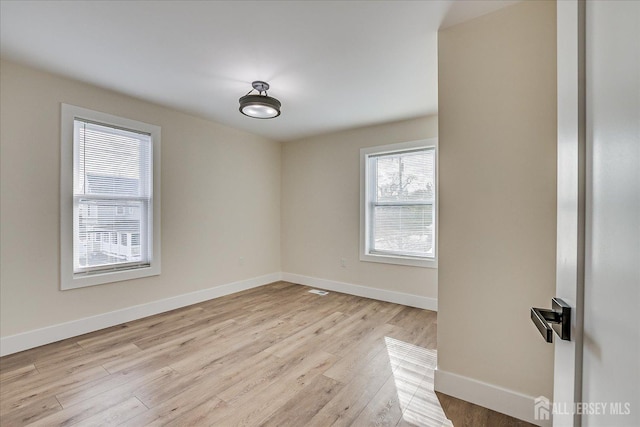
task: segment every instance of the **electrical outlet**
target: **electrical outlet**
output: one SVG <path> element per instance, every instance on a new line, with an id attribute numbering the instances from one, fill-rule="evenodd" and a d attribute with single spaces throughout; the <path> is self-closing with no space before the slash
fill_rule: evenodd
<path id="1" fill-rule="evenodd" d="M 346 258 L 342 258 L 341 257 L 340 262 L 341 267 L 346 268 Z"/>
<path id="2" fill-rule="evenodd" d="M 245 261 L 244 257 L 240 257 L 239 260 L 239 262 L 240 266 L 244 266 Z"/>

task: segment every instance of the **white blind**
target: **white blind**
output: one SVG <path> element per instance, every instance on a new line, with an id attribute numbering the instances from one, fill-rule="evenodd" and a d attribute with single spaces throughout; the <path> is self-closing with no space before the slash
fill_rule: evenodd
<path id="1" fill-rule="evenodd" d="M 88 273 L 112 269 L 117 270 L 149 266 L 152 259 L 152 212 L 153 206 L 152 181 L 152 139 L 149 134 L 113 127 L 108 125 L 74 119 L 74 273 Z"/>
<path id="2" fill-rule="evenodd" d="M 435 153 L 433 148 L 424 149 L 378 155 L 369 157 L 369 169 L 372 175 L 370 182 L 372 186 L 369 193 L 371 197 L 369 204 L 371 225 L 370 236 L 370 252 L 375 253 L 422 257 L 434 257 L 434 218 L 435 178 Z"/>

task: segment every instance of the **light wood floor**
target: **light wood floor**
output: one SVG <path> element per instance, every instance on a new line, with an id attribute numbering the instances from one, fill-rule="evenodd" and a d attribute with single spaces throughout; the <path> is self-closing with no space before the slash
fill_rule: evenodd
<path id="1" fill-rule="evenodd" d="M 5 426 L 38 425 L 121 425 L 132 426 L 155 425 L 188 426 L 194 425 L 243 426 L 448 426 L 452 420 L 455 426 L 524 426 L 528 424 L 444 395 L 436 395 L 433 390 L 433 370 L 436 360 L 436 313 L 428 311 L 337 293 L 321 296 L 310 294 L 306 287 L 280 282 L 8 356 L 0 359 L 0 425 Z"/>

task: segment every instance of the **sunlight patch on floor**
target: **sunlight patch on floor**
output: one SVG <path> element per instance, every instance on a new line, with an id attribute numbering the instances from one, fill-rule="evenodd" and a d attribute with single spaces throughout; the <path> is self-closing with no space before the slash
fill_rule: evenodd
<path id="1" fill-rule="evenodd" d="M 454 425 L 446 417 L 434 390 L 434 371 L 437 359 L 437 351 L 427 349 L 389 337 L 385 337 L 385 343 L 393 371 L 393 375 L 399 401 L 402 411 L 402 416 L 405 422 L 416 426 L 433 427 L 445 427 Z"/>

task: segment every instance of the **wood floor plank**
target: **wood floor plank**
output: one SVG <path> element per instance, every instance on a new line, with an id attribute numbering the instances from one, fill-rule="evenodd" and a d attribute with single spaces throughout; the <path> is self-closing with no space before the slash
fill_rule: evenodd
<path id="1" fill-rule="evenodd" d="M 172 390 L 165 390 L 162 394 L 152 392 L 147 396 L 142 396 L 144 402 L 150 407 L 155 406 L 164 399 L 159 399 L 161 395 L 173 392 L 172 396 L 180 392 L 182 384 L 197 383 L 201 381 L 209 382 L 209 390 L 217 395 L 235 385 L 251 381 L 253 377 L 261 374 L 272 368 L 281 362 L 277 357 L 265 352 L 261 352 L 245 359 L 239 363 L 229 366 L 212 365 L 200 370 L 184 375 L 176 384 Z"/>
<path id="2" fill-rule="evenodd" d="M 183 393 L 187 389 L 195 384 L 202 383 L 210 383 L 210 388 L 215 389 L 214 384 L 219 384 L 216 373 L 207 369 L 203 369 L 186 375 L 177 374 L 173 380 L 167 383 L 163 382 L 159 382 L 155 384 L 150 384 L 136 392 L 136 397 L 143 402 L 147 408 L 154 408 L 171 399 Z"/>
<path id="3" fill-rule="evenodd" d="M 432 311 L 419 309 L 412 307 L 405 307 L 387 323 L 398 326 L 408 331 L 409 335 L 404 339 L 413 344 L 432 349 L 436 349 L 437 323 L 437 313 Z"/>
<path id="4" fill-rule="evenodd" d="M 174 370 L 169 367 L 165 367 L 152 371 L 144 371 L 122 372 L 104 377 L 85 384 L 81 384 L 75 387 L 55 395 L 63 408 L 70 408 L 82 401 L 95 397 L 101 398 L 105 398 L 105 393 L 116 393 L 121 396 L 127 393 L 132 393 L 140 388 L 152 387 L 151 384 L 156 383 L 156 387 L 161 387 L 175 380 L 178 375 Z M 166 381 L 157 381 L 166 377 Z"/>
<path id="5" fill-rule="evenodd" d="M 344 386 L 314 417 L 310 419 L 307 425 L 312 427 L 341 426 L 348 426 L 356 419 L 364 408 L 380 389 L 392 374 L 392 371 L 387 353 L 382 351 L 377 353 L 376 357 L 368 362 L 368 369 L 364 369 Z"/>
<path id="6" fill-rule="evenodd" d="M 206 368 L 220 363 L 224 363 L 225 358 L 234 352 L 247 347 L 252 344 L 264 348 L 273 344 L 278 340 L 270 334 L 262 331 L 249 328 L 246 333 L 238 331 L 234 333 L 224 334 L 217 336 L 213 342 L 206 342 L 200 345 L 199 348 L 188 352 L 183 356 L 179 357 L 174 357 L 171 366 L 179 372 L 184 373 Z M 237 337 L 240 333 L 241 338 Z"/>
<path id="7" fill-rule="evenodd" d="M 320 351 L 308 354 L 306 352 L 300 351 L 287 358 L 275 358 L 273 364 L 260 371 L 218 394 L 220 398 L 231 404 L 241 401 L 246 400 L 246 396 L 251 396 L 260 395 L 262 391 L 276 384 L 284 387 L 284 385 L 288 380 L 293 381 L 300 377 L 308 377 L 308 372 L 312 370 L 318 370 L 321 374 L 328 369 L 336 360 L 335 356 L 325 352 Z"/>
<path id="8" fill-rule="evenodd" d="M 338 324 L 327 330 L 327 333 L 338 336 L 343 336 L 351 334 L 357 330 L 361 330 L 363 325 L 384 323 L 386 322 L 370 321 L 370 316 L 375 305 L 370 301 L 368 304 L 355 313 L 349 315 L 343 324 Z"/>
<path id="9" fill-rule="evenodd" d="M 355 351 L 366 352 L 367 347 L 378 341 L 382 340 L 384 336 L 399 335 L 401 336 L 407 333 L 392 325 L 384 324 L 370 320 L 362 320 L 362 321 L 347 319 L 346 323 L 351 326 L 340 333 L 334 335 L 336 339 L 331 344 L 327 346 L 326 351 L 344 357 L 350 355 Z M 330 334 L 334 332 L 330 330 L 326 332 Z"/>
<path id="10" fill-rule="evenodd" d="M 234 322 L 231 320 L 220 324 L 214 325 L 201 329 L 196 329 L 192 332 L 173 339 L 170 341 L 158 346 L 144 350 L 136 354 L 125 357 L 103 364 L 104 368 L 111 374 L 125 370 L 140 369 L 144 366 L 151 367 L 158 367 L 168 365 L 169 361 L 184 357 L 190 354 L 198 348 L 205 346 L 209 343 L 219 340 L 221 331 L 233 326 Z"/>
<path id="11" fill-rule="evenodd" d="M 335 298 L 336 311 L 342 312 L 348 315 L 352 315 L 358 312 L 364 307 L 370 303 L 370 299 L 341 293 L 331 292 L 328 297 Z"/>
<path id="12" fill-rule="evenodd" d="M 106 334 L 94 334 L 88 337 L 82 337 L 77 342 L 82 348 L 96 350 L 102 350 L 118 344 L 129 342 L 141 337 L 165 331 L 168 329 L 181 327 L 187 324 L 193 323 L 192 317 L 203 310 L 199 307 L 193 308 L 189 307 L 181 310 L 176 310 L 158 315 L 153 316 L 133 322 L 126 323 L 116 328 L 111 328 Z"/>
<path id="13" fill-rule="evenodd" d="M 293 352 L 302 346 L 308 346 L 310 341 L 315 341 L 321 344 L 332 339 L 330 336 L 325 336 L 327 331 L 348 318 L 349 317 L 339 312 L 334 312 L 323 319 L 318 321 L 287 337 L 267 349 L 267 352 L 283 357 Z"/>
<path id="14" fill-rule="evenodd" d="M 201 380 L 192 383 L 184 387 L 180 393 L 151 408 L 146 412 L 129 419 L 121 424 L 124 426 L 134 427 L 145 426 L 167 426 L 173 421 L 184 415 L 198 410 L 198 406 L 213 401 L 217 409 L 226 406 L 220 399 L 216 397 L 216 390 L 209 381 Z M 212 425 L 212 421 L 210 417 L 205 424 Z M 177 424 L 180 425 L 188 425 L 186 424 Z"/>
<path id="15" fill-rule="evenodd" d="M 347 382 L 360 371 L 367 366 L 368 361 L 376 356 L 379 352 L 383 352 L 387 350 L 385 338 L 395 327 L 385 324 L 383 325 L 376 325 L 371 328 L 367 327 L 367 334 L 363 335 L 360 333 L 355 336 L 348 336 L 342 340 L 338 339 L 326 347 L 326 351 L 341 356 L 340 360 L 326 373 L 327 376 L 342 382 Z"/>
<path id="16" fill-rule="evenodd" d="M 299 287 L 294 285 L 281 288 L 272 287 L 273 284 L 266 287 L 256 288 L 239 292 L 228 296 L 207 301 L 196 305 L 208 311 L 222 310 L 236 313 L 253 308 L 262 303 L 268 301 L 272 303 L 285 300 L 290 303 L 292 299 L 297 298 L 298 294 L 296 291 Z"/>
<path id="17" fill-rule="evenodd" d="M 387 322 L 407 329 L 418 328 L 422 325 L 425 325 L 436 319 L 437 313 L 433 311 L 420 309 L 413 307 L 404 306 L 401 311 L 396 314 L 393 318 Z"/>
<path id="18" fill-rule="evenodd" d="M 108 372 L 100 366 L 74 373 L 62 378 L 50 381 L 45 377 L 41 378 L 36 382 L 27 386 L 21 387 L 11 387 L 3 388 L 0 397 L 0 413 L 7 413 L 27 405 L 32 402 L 49 394 L 53 394 L 64 391 L 80 384 L 91 382 L 94 379 L 107 376 Z"/>
<path id="19" fill-rule="evenodd" d="M 92 388 L 83 390 L 87 394 L 83 395 L 74 395 L 75 399 L 69 397 L 66 400 L 57 398 L 72 404 L 53 414 L 41 419 L 32 425 L 43 426 L 65 426 L 74 425 L 79 423 L 84 424 L 86 420 L 102 412 L 119 405 L 132 397 L 142 389 L 151 384 L 160 382 L 166 384 L 172 380 L 171 374 L 175 372 L 167 368 L 163 369 L 132 381 L 114 386 L 105 390 L 105 387 L 97 389 Z"/>
<path id="20" fill-rule="evenodd" d="M 439 401 L 446 415 L 455 427 L 495 427 L 499 426 L 520 427 L 534 427 L 534 425 L 529 423 L 473 404 L 441 393 L 436 392 Z"/>
<path id="21" fill-rule="evenodd" d="M 334 380 L 323 375 L 319 375 L 305 388 L 295 395 L 281 407 L 277 410 L 265 421 L 261 425 L 265 427 L 274 427 L 304 425 L 341 390 L 344 385 Z"/>
<path id="22" fill-rule="evenodd" d="M 28 378 L 38 373 L 35 364 L 32 363 L 15 369 L 0 373 L 0 386 L 8 384 L 15 381 L 24 381 Z"/>
<path id="23" fill-rule="evenodd" d="M 256 426 L 261 424 L 290 399 L 312 382 L 314 378 L 322 374 L 336 360 L 336 356 L 321 351 L 310 354 L 275 380 L 266 381 L 253 389 L 253 393 L 244 393 L 225 398 L 224 393 L 219 394 L 221 398 L 229 404 L 228 414 L 220 420 L 220 425 L 247 426 Z"/>
<path id="24" fill-rule="evenodd" d="M 21 426 L 30 424 L 48 416 L 51 414 L 56 413 L 62 410 L 62 407 L 54 396 L 44 396 L 30 403 L 17 408 L 12 411 L 0 414 L 0 426 Z"/>
<path id="25" fill-rule="evenodd" d="M 117 405 L 107 409 L 82 421 L 83 426 L 117 426 L 130 419 L 148 410 L 136 397 L 132 397 Z"/>
<path id="26" fill-rule="evenodd" d="M 170 342 L 187 334 L 192 332 L 196 329 L 207 328 L 216 325 L 230 325 L 237 323 L 234 319 L 239 316 L 237 312 L 222 310 L 207 311 L 203 310 L 203 312 L 192 318 L 189 323 L 185 323 L 177 327 L 167 329 L 153 335 L 145 335 L 135 339 L 131 342 L 142 349 L 147 349 Z"/>
<path id="27" fill-rule="evenodd" d="M 457 427 L 490 427 L 487 423 L 489 414 L 488 411 L 483 408 L 461 400 L 456 399 L 452 399 L 448 401 L 445 412 L 454 424 Z"/>
<path id="28" fill-rule="evenodd" d="M 70 374 L 74 370 L 72 363 L 77 360 L 80 360 L 88 354 L 82 347 L 78 346 L 66 351 L 48 355 L 47 357 L 41 357 L 34 360 L 34 364 L 40 373 L 45 374 L 53 370 L 60 371 L 69 371 Z"/>
<path id="29" fill-rule="evenodd" d="M 283 281 L 278 281 L 280 282 L 275 282 L 269 285 L 271 288 L 280 290 L 285 289 L 297 288 L 299 286 L 292 283 Z"/>
<path id="30" fill-rule="evenodd" d="M 66 408 L 28 424 L 19 424 L 22 425 L 28 425 L 32 427 L 45 427 L 56 426 L 63 427 L 80 424 L 85 420 L 103 411 L 113 407 L 128 399 L 131 396 L 112 393 L 98 398 L 92 398 L 84 400 L 70 408 Z"/>
<path id="31" fill-rule="evenodd" d="M 304 292 L 292 303 L 285 305 L 279 305 L 280 318 L 286 321 L 293 327 L 298 327 L 301 329 L 320 320 L 329 314 L 336 311 L 333 305 L 329 304 L 322 304 L 318 303 L 317 298 L 324 298 L 322 297 Z"/>
<path id="32" fill-rule="evenodd" d="M 208 392 L 212 392 L 216 395 L 236 384 L 243 382 L 252 375 L 265 370 L 279 361 L 273 356 L 263 352 L 259 352 L 236 363 L 232 363 L 231 365 L 221 364 L 210 365 L 202 369 L 182 374 L 172 383 L 161 388 L 148 387 L 136 395 L 150 408 L 155 407 L 181 393 L 190 386 L 197 383 L 204 382 L 209 384 Z"/>
<path id="33" fill-rule="evenodd" d="M 184 374 L 190 372 L 201 371 L 205 369 L 213 371 L 225 369 L 232 372 L 239 366 L 241 366 L 255 355 L 262 352 L 277 342 L 277 338 L 268 333 L 251 340 L 241 340 L 232 347 L 224 349 L 219 352 L 215 352 L 210 349 L 203 350 L 207 354 L 194 353 L 194 358 L 185 358 L 172 362 L 171 365 L 175 370 Z"/>
<path id="34" fill-rule="evenodd" d="M 77 352 L 72 355 L 67 356 L 63 353 L 58 356 L 36 361 L 36 366 L 39 372 L 44 375 L 57 373 L 68 374 L 81 370 L 97 366 L 135 354 L 137 354 L 142 350 L 133 344 L 124 344 L 102 351 L 88 351 L 83 349 L 81 352 Z"/>
<path id="35" fill-rule="evenodd" d="M 368 426 L 391 427 L 396 426 L 402 416 L 401 397 L 402 392 L 397 387 L 393 375 L 391 375 L 354 420 L 352 425 L 361 426 Z"/>
<path id="36" fill-rule="evenodd" d="M 428 425 L 449 426 L 453 426 L 452 422 L 448 419 L 446 414 L 443 410 L 437 397 L 433 390 L 426 391 L 420 386 L 409 403 L 403 411 L 402 418 L 406 423 L 416 426 Z M 483 407 L 480 412 L 488 412 Z M 481 424 L 473 424 L 475 427 Z M 494 427 L 490 423 L 489 426 Z"/>
<path id="37" fill-rule="evenodd" d="M 488 411 L 486 427 L 533 427 L 533 425 L 527 422 L 519 420 L 513 418 L 497 412 L 493 411 Z"/>
<path id="38" fill-rule="evenodd" d="M 273 313 L 275 308 L 276 310 L 281 310 L 282 313 L 286 312 L 286 307 L 299 305 L 303 299 L 308 299 L 309 296 L 297 289 L 298 292 L 294 292 L 290 289 L 286 291 L 280 290 L 273 290 L 270 292 L 265 294 L 260 298 L 253 298 L 251 302 L 248 305 L 246 299 L 239 299 L 238 302 L 242 307 L 246 311 L 261 312 L 266 310 Z M 279 304 L 275 307 L 274 308 L 274 303 Z"/>
<path id="39" fill-rule="evenodd" d="M 45 359 L 50 356 L 63 352 L 68 352 L 73 351 L 78 348 L 78 344 L 74 341 L 65 340 L 38 347 L 30 350 L 24 351 L 6 356 L 0 358 L 0 374 L 15 370 L 34 363 L 37 360 Z"/>
<path id="40" fill-rule="evenodd" d="M 201 402 L 190 410 L 170 422 L 161 424 L 166 427 L 200 426 L 201 425 L 211 425 L 212 420 L 216 419 L 220 413 L 228 408 L 228 404 L 220 399 L 216 398 L 208 399 Z"/>

